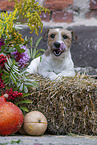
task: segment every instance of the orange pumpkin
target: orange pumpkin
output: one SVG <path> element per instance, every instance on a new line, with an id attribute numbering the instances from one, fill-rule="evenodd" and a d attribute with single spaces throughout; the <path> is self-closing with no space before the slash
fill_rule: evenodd
<path id="1" fill-rule="evenodd" d="M 7 102 L 4 96 L 1 96 L 0 99 L 0 135 L 8 135 L 13 134 L 18 131 L 21 127 L 23 123 L 23 114 L 21 110 L 17 106 L 10 102 Z"/>

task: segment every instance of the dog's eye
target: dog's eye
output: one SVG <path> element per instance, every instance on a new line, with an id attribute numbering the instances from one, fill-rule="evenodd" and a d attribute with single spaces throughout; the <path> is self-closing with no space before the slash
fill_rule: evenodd
<path id="1" fill-rule="evenodd" d="M 62 39 L 67 39 L 69 37 L 65 35 L 61 36 L 64 38 Z"/>
<path id="2" fill-rule="evenodd" d="M 51 34 L 50 36 L 51 38 L 55 38 L 55 34 Z"/>

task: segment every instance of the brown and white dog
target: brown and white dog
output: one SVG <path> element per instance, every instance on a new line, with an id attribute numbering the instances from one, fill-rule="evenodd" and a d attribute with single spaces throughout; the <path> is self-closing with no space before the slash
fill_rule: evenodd
<path id="1" fill-rule="evenodd" d="M 34 59 L 28 67 L 27 70 L 30 74 L 33 73 L 38 73 L 44 77 L 47 77 L 51 79 L 52 80 L 59 79 L 63 76 L 73 76 L 75 75 L 74 66 L 71 56 L 70 49 L 72 40 L 72 36 L 71 31 L 69 31 L 65 29 L 59 28 L 55 28 L 57 29 L 50 29 L 48 33 L 48 48 L 44 54 L 43 53 L 42 58 L 40 62 L 40 57 Z"/>

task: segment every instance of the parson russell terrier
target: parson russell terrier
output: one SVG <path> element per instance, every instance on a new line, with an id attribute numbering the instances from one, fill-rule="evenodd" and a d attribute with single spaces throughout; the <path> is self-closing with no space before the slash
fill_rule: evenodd
<path id="1" fill-rule="evenodd" d="M 35 58 L 28 67 L 27 70 L 30 74 L 33 73 L 38 73 L 44 77 L 46 77 L 50 78 L 50 80 L 60 79 L 61 77 L 66 76 L 70 77 L 71 76 L 75 76 L 74 65 L 74 64 L 71 57 L 70 49 L 72 40 L 72 36 L 71 31 L 66 30 L 66 29 L 59 28 L 55 28 L 53 29 L 49 29 L 48 34 L 48 48 L 44 54 L 43 53 L 41 61 L 40 60 L 41 57 Z"/>

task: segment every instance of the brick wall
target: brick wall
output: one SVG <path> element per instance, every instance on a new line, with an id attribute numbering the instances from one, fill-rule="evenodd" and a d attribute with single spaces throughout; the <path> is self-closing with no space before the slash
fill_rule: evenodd
<path id="1" fill-rule="evenodd" d="M 46 13 L 47 14 L 43 13 L 41 15 L 41 19 L 48 22 L 49 21 L 51 20 L 55 22 L 65 22 L 69 23 L 72 22 L 73 18 L 73 13 L 68 11 L 69 10 L 67 10 L 69 6 L 73 6 L 73 0 L 52 0 L 54 1 L 50 0 L 44 0 L 43 2 L 43 6 L 49 9 L 50 10 L 50 14 Z M 8 11 L 13 11 L 14 9 L 14 2 L 12 1 L 13 2 L 8 2 L 8 0 L 0 0 L 0 11 L 6 11 L 10 10 Z"/>
<path id="2" fill-rule="evenodd" d="M 94 17 L 97 18 L 97 0 L 90 0 L 90 13 L 89 11 L 86 15 L 86 18 L 90 18 Z"/>
<path id="3" fill-rule="evenodd" d="M 8 0 L 0 0 L 0 11 L 13 11 L 14 9 L 14 1 L 8 2 Z"/>
<path id="4" fill-rule="evenodd" d="M 62 22 L 71 23 L 73 21 L 74 9 L 74 2 L 76 2 L 76 0 L 38 0 L 40 3 L 40 1 L 42 2 L 44 7 L 48 8 L 50 10 L 50 14 L 48 13 L 42 13 L 40 17 L 41 17 L 41 19 L 47 22 L 51 21 L 50 20 L 54 22 Z M 89 11 L 85 16 L 87 17 L 85 18 L 89 18 L 93 17 L 97 18 L 97 0 L 90 0 Z M 0 11 L 13 11 L 14 9 L 14 1 L 8 2 L 8 0 L 0 0 Z"/>
<path id="5" fill-rule="evenodd" d="M 73 18 L 73 12 L 68 11 L 68 7 L 73 6 L 73 0 L 52 0 L 54 1 L 50 0 L 44 0 L 43 5 L 45 7 L 49 9 L 50 11 L 50 16 L 48 13 L 46 14 L 43 13 L 41 16 L 41 19 L 45 21 L 49 21 L 52 20 L 54 22 L 65 22 L 69 23 L 72 22 Z"/>
<path id="6" fill-rule="evenodd" d="M 90 9 L 93 10 L 97 10 L 97 0 L 90 0 Z"/>

